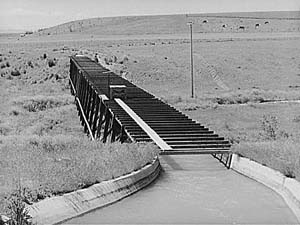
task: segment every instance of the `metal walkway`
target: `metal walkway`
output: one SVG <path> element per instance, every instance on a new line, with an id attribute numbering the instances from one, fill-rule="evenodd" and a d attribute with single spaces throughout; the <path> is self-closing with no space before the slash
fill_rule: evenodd
<path id="1" fill-rule="evenodd" d="M 221 154 L 230 152 L 230 146 L 229 142 L 215 133 L 187 116 L 173 107 L 163 102 L 151 94 L 133 84 L 127 80 L 106 69 L 99 64 L 85 56 L 72 56 L 70 59 L 71 64 L 70 69 L 70 82 L 72 89 L 72 94 L 76 95 L 79 115 L 86 132 L 93 138 L 99 138 L 104 142 L 110 139 L 112 141 L 119 141 L 152 142 L 156 143 L 161 150 L 161 154 Z M 123 98 L 111 96 L 113 87 L 124 87 L 127 95 Z"/>

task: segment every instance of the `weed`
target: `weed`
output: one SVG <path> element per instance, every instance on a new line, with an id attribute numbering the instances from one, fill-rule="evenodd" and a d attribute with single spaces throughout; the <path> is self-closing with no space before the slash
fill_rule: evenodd
<path id="1" fill-rule="evenodd" d="M 31 225 L 32 223 L 30 222 L 31 216 L 30 217 L 29 212 L 26 208 L 25 200 L 26 198 L 26 189 L 19 187 L 18 186 L 18 190 L 17 190 L 10 195 L 8 199 L 9 204 L 8 205 L 9 216 L 10 218 L 9 224 L 12 225 Z"/>
<path id="2" fill-rule="evenodd" d="M 268 139 L 275 140 L 278 134 L 278 121 L 277 117 L 270 115 L 264 115 L 262 120 L 261 121 L 261 127 L 264 133 L 266 138 Z"/>

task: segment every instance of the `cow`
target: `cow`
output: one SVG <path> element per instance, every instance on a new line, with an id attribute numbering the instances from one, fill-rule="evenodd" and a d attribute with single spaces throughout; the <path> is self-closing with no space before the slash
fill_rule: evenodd
<path id="1" fill-rule="evenodd" d="M 265 24 L 269 24 L 269 21 L 265 21 Z"/>
<path id="2" fill-rule="evenodd" d="M 256 24 L 255 25 L 255 29 L 256 29 L 261 25 L 258 23 Z"/>
<path id="3" fill-rule="evenodd" d="M 225 28 L 227 27 L 227 24 L 223 24 L 222 27 Z"/>
<path id="4" fill-rule="evenodd" d="M 245 30 L 245 26 L 239 26 L 240 31 L 241 30 Z"/>
<path id="5" fill-rule="evenodd" d="M 202 24 L 203 23 L 207 23 L 208 21 L 207 20 L 203 20 Z"/>

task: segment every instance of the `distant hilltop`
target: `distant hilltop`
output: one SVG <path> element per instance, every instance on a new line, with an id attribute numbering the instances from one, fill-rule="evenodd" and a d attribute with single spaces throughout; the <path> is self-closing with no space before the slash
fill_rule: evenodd
<path id="1" fill-rule="evenodd" d="M 37 35 L 53 35 L 73 33 L 79 33 L 101 35 L 126 35 L 159 34 L 165 34 L 186 33 L 189 31 L 186 23 L 189 21 L 194 21 L 194 32 L 204 33 L 215 32 L 300 32 L 300 11 L 285 11 L 283 12 L 248 12 L 226 13 L 193 14 L 185 15 L 167 15 L 145 16 L 130 16 L 116 17 L 94 18 L 74 21 L 48 28 L 38 30 Z"/>

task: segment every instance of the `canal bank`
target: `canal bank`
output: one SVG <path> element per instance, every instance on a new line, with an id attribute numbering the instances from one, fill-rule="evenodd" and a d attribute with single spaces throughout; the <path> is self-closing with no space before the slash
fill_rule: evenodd
<path id="1" fill-rule="evenodd" d="M 138 170 L 126 175 L 110 180 L 101 182 L 90 187 L 59 196 L 45 199 L 28 207 L 27 209 L 31 217 L 34 224 L 55 224 L 83 214 L 99 208 L 107 206 L 120 200 L 140 190 L 150 184 L 159 176 L 161 169 L 160 162 L 157 156 L 151 163 Z"/>
<path id="2" fill-rule="evenodd" d="M 186 156 L 179 155 L 175 156 L 160 156 L 160 160 L 163 170 L 161 175 L 154 185 L 151 185 L 140 192 L 113 205 L 103 208 L 66 222 L 65 224 L 107 224 L 111 223 L 116 224 L 140 224 L 144 223 L 157 224 L 167 223 L 171 224 L 180 223 L 190 223 L 205 224 L 209 223 L 218 224 L 249 223 L 256 224 L 298 224 L 297 219 L 285 202 L 282 197 L 272 190 L 265 186 L 234 171 L 226 168 L 210 155 L 202 155 Z"/>

